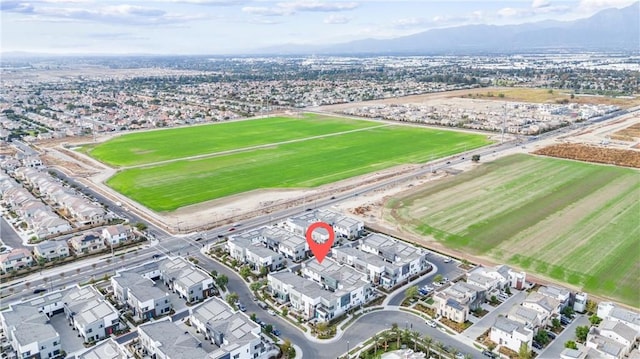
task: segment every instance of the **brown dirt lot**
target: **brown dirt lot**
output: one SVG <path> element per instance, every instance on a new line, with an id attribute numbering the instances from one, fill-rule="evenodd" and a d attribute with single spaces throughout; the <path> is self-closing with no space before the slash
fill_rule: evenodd
<path id="1" fill-rule="evenodd" d="M 611 137 L 611 139 L 625 141 L 633 142 L 637 139 L 640 139 L 640 122 L 630 126 L 622 130 L 615 132 Z"/>
<path id="2" fill-rule="evenodd" d="M 542 103 L 560 103 L 565 102 L 569 103 L 588 104 L 615 105 L 623 108 L 627 108 L 640 105 L 640 97 L 628 98 L 576 94 L 572 100 L 571 96 L 571 92 L 567 90 L 554 90 L 549 93 L 549 89 L 533 88 L 485 88 L 481 89 L 468 90 L 462 97 L 469 98 L 491 100 L 508 101 Z"/>
<path id="3" fill-rule="evenodd" d="M 615 149 L 581 144 L 556 144 L 538 150 L 533 153 L 537 154 L 554 157 L 570 159 L 582 161 L 609 164 L 619 166 L 640 168 L 640 152 L 632 150 Z"/>

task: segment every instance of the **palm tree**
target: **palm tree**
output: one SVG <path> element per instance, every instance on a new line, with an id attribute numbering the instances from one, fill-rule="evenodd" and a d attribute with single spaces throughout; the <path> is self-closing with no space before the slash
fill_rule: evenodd
<path id="1" fill-rule="evenodd" d="M 413 341 L 414 345 L 414 352 L 417 352 L 417 344 L 420 338 L 420 334 L 419 332 L 414 330 L 410 332 L 410 340 Z"/>
<path id="2" fill-rule="evenodd" d="M 375 334 L 373 335 L 374 347 L 374 356 L 377 355 L 378 341 L 379 339 L 377 334 Z"/>
<path id="3" fill-rule="evenodd" d="M 423 342 L 427 350 L 427 355 L 429 358 L 430 354 L 431 346 L 433 343 L 433 337 L 432 339 L 429 335 L 425 335 L 423 339 Z"/>
<path id="4" fill-rule="evenodd" d="M 404 343 L 408 343 L 409 339 L 410 341 L 411 334 L 410 330 L 407 328 L 406 328 L 402 330 L 401 333 L 402 342 Z"/>
<path id="5" fill-rule="evenodd" d="M 384 344 L 383 346 L 385 351 L 388 349 L 388 340 L 390 339 L 391 335 L 392 334 L 388 331 L 384 331 L 381 335 L 381 339 L 383 340 Z"/>
<path id="6" fill-rule="evenodd" d="M 400 347 L 400 342 L 401 332 L 396 323 L 395 327 L 392 328 L 392 330 L 396 338 L 396 349 L 399 349 Z"/>
<path id="7" fill-rule="evenodd" d="M 438 358 L 441 359 L 442 357 L 442 353 L 444 352 L 445 346 L 442 342 L 438 341 L 435 344 L 435 346 L 438 352 Z"/>

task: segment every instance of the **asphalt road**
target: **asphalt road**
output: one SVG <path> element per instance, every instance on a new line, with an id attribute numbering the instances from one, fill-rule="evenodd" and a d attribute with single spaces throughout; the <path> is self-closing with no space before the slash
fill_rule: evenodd
<path id="1" fill-rule="evenodd" d="M 16 232 L 12 226 L 12 225 L 8 223 L 4 217 L 0 217 L 0 238 L 4 244 L 11 247 L 15 249 L 23 248 L 22 240 L 20 236 Z"/>

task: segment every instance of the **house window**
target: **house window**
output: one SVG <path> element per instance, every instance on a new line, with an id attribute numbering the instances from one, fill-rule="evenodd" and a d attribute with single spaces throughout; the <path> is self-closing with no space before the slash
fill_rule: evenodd
<path id="1" fill-rule="evenodd" d="M 91 333 L 92 332 L 92 328 L 89 328 L 87 331 L 87 333 Z"/>

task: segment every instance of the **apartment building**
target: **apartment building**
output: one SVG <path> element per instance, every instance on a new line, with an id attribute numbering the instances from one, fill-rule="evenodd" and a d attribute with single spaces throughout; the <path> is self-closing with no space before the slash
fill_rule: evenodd
<path id="1" fill-rule="evenodd" d="M 16 354 L 17 358 L 60 358 L 62 352 L 60 337 L 57 332 L 49 322 L 49 318 L 45 314 L 40 312 L 37 308 L 27 304 L 19 304 L 17 305 L 11 305 L 8 310 L 0 312 L 0 323 L 2 326 L 3 334 L 7 339 L 11 347 L 3 350 L 12 351 Z"/>
<path id="2" fill-rule="evenodd" d="M 85 342 L 95 342 L 103 339 L 111 335 L 120 328 L 120 324 L 118 311 L 92 286 L 82 287 L 78 286 L 65 293 L 63 299 L 65 316 L 69 322 L 83 338 Z"/>

